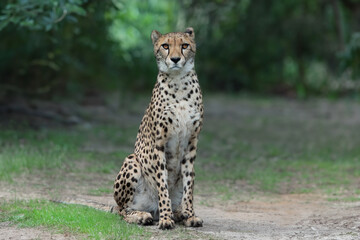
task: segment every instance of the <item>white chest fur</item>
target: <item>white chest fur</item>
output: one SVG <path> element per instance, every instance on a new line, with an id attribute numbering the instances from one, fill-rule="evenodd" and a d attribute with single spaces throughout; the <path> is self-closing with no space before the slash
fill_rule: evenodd
<path id="1" fill-rule="evenodd" d="M 194 121 L 198 121 L 200 118 L 200 113 L 199 111 L 190 100 L 182 100 L 178 103 L 174 104 L 168 106 L 165 110 L 170 112 L 175 118 L 172 127 L 172 132 L 170 138 L 177 141 L 173 143 L 178 143 L 178 147 L 183 149 L 187 147 L 187 143 L 189 139 L 194 132 Z"/>
<path id="2" fill-rule="evenodd" d="M 181 175 L 180 170 L 181 166 L 181 162 L 189 151 L 189 141 L 194 135 L 201 119 L 200 104 L 201 99 L 199 87 L 195 72 L 188 72 L 185 74 L 173 76 L 168 75 L 167 77 L 158 79 L 159 85 L 157 89 L 159 90 L 158 95 L 163 97 L 165 107 L 162 112 L 161 116 L 169 116 L 171 119 L 167 135 L 166 137 L 165 150 L 166 165 L 168 170 L 168 184 L 170 189 L 178 182 Z"/>
<path id="3" fill-rule="evenodd" d="M 167 169 L 169 169 L 168 177 L 169 187 L 173 186 L 178 179 L 180 172 L 180 168 L 181 160 L 185 157 L 186 151 L 188 147 L 188 143 L 193 134 L 195 130 L 194 121 L 199 121 L 200 117 L 200 113 L 198 108 L 194 107 L 193 103 L 190 101 L 181 100 L 179 103 L 174 104 L 167 107 L 166 111 L 171 112 L 174 117 L 174 121 L 172 126 L 172 130 L 167 143 L 165 147 L 165 152 L 172 158 L 166 159 L 167 165 Z"/>

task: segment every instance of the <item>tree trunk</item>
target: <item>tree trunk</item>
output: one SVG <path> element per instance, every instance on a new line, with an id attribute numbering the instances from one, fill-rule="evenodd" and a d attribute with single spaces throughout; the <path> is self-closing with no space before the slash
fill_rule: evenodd
<path id="1" fill-rule="evenodd" d="M 339 2 L 339 0 L 332 0 L 333 10 L 334 8 L 334 13 L 336 28 L 337 35 L 338 41 L 338 50 L 340 50 L 340 51 L 344 49 L 344 34 L 343 21 L 341 12 L 341 8 Z"/>

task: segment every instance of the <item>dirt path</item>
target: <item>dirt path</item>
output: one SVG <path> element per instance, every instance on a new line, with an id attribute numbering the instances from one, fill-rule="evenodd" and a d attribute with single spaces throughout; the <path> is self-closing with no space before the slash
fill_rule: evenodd
<path id="1" fill-rule="evenodd" d="M 321 196 L 306 194 L 292 194 L 288 195 L 280 195 L 272 197 L 262 197 L 244 202 L 233 202 L 226 205 L 222 205 L 217 202 L 212 207 L 197 204 L 196 207 L 197 214 L 204 219 L 204 226 L 201 228 L 191 229 L 191 239 L 296 239 L 338 239 L 351 240 L 360 239 L 360 202 L 347 203 L 331 202 L 327 201 Z M 18 228 L 7 223 L 0 223 L 0 239 L 75 239 L 75 237 L 68 234 L 57 234 L 41 228 L 25 229 Z M 1 187 L 0 196 L 0 200 L 9 200 L 14 198 L 15 195 L 17 199 L 44 198 L 44 194 L 42 194 L 40 188 L 36 191 L 27 190 L 20 194 L 9 191 L 4 191 Z M 69 194 L 68 199 L 73 199 L 73 201 L 81 204 L 87 202 L 95 202 L 113 206 L 113 201 L 111 195 L 101 196 L 77 195 Z M 165 234 L 154 226 L 146 227 L 152 231 L 155 239 L 184 239 L 184 234 L 182 226 L 177 225 L 177 229 L 172 232 L 168 231 Z M 202 197 L 197 196 L 195 200 L 199 203 Z M 63 196 L 65 200 L 67 196 Z"/>
<path id="2" fill-rule="evenodd" d="M 7 222 L 2 222 L 4 223 L 0 223 L 0 240 L 28 240 L 32 239 L 61 240 L 74 240 L 78 239 L 76 237 L 71 235 L 72 234 L 60 234 L 54 233 L 44 228 L 19 228 L 15 226 L 11 225 L 11 223 Z"/>
<path id="3" fill-rule="evenodd" d="M 208 234 L 207 239 L 211 236 L 221 239 L 346 239 L 360 239 L 360 202 L 352 203 L 339 203 L 329 202 L 316 195 L 302 195 L 295 194 L 291 195 L 284 195 L 274 198 L 263 198 L 260 200 L 253 200 L 246 202 L 239 202 L 224 206 L 207 207 L 202 205 L 196 205 L 197 214 L 204 219 L 204 227 L 191 230 Z M 108 203 L 107 198 L 95 198 L 94 200 Z M 155 225 L 152 229 L 158 231 Z M 196 199 L 198 203 L 200 199 Z"/>
<path id="4" fill-rule="evenodd" d="M 349 204 L 324 202 L 311 195 L 283 195 L 277 199 L 261 201 L 240 202 L 222 209 L 205 207 L 198 207 L 198 214 L 208 221 L 203 228 L 198 230 L 208 233 L 214 234 L 225 239 L 360 239 L 360 219 L 359 217 L 360 203 L 353 203 Z"/>

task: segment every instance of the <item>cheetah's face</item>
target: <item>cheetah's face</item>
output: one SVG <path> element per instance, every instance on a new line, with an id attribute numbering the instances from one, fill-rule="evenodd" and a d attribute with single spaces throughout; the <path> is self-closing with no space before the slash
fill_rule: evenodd
<path id="1" fill-rule="evenodd" d="M 188 72 L 194 68 L 194 60 L 196 49 L 196 45 L 194 40 L 195 36 L 194 32 L 192 28 L 187 28 L 184 33 L 180 32 L 174 33 L 170 33 L 163 35 L 159 32 L 155 30 L 152 32 L 151 36 L 154 47 L 154 52 L 157 62 L 159 70 L 166 73 L 173 74 L 185 73 Z"/>

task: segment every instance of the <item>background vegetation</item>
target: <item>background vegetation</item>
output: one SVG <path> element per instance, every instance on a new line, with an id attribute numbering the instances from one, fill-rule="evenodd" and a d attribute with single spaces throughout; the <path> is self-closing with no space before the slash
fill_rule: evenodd
<path id="1" fill-rule="evenodd" d="M 57 96 L 69 96 L 78 97 L 94 89 L 106 92 L 114 90 L 124 91 L 129 88 L 134 91 L 149 90 L 153 85 L 157 70 L 153 57 L 151 42 L 149 37 L 151 30 L 156 29 L 164 33 L 172 31 L 180 31 L 191 25 L 195 28 L 198 47 L 197 70 L 204 88 L 215 91 L 272 93 L 302 97 L 316 94 L 335 96 L 357 92 L 359 88 L 358 78 L 360 71 L 360 0 L 295 0 L 291 1 L 241 0 L 184 0 L 176 1 L 154 0 L 143 1 L 139 0 L 128 1 L 122 0 L 103 1 L 73 0 L 9 0 L 0 2 L 0 98 L 16 95 L 50 98 Z"/>
<path id="2" fill-rule="evenodd" d="M 359 93 L 360 87 L 360 0 L 256 0 L 173 0 L 2 0 L 0 4 L 0 196 L 0 224 L 15 223 L 20 226 L 30 227 L 43 226 L 67 234 L 94 239 L 145 239 L 151 236 L 156 239 L 209 239 L 209 236 L 179 228 L 175 231 L 158 233 L 126 224 L 110 214 L 75 205 L 64 205 L 45 200 L 71 197 L 100 200 L 112 204 L 113 181 L 125 157 L 132 152 L 137 130 L 157 74 L 150 36 L 153 28 L 163 33 L 183 30 L 190 25 L 195 29 L 198 53 L 196 67 L 204 93 L 205 119 L 200 139 L 196 165 L 196 204 L 212 206 L 230 206 L 231 211 L 238 209 L 234 202 L 240 203 L 265 195 L 313 193 L 335 202 L 358 202 L 360 198 L 359 182 L 360 176 L 360 135 L 354 130 L 360 127 Z M 346 225 L 350 230 L 345 234 L 353 234 L 349 218 L 344 218 L 342 205 L 341 213 L 333 226 Z M 310 101 L 273 97 L 273 95 L 310 99 Z M 245 232 L 247 228 L 230 228 Z M 342 98 L 335 101 L 326 98 Z"/>

